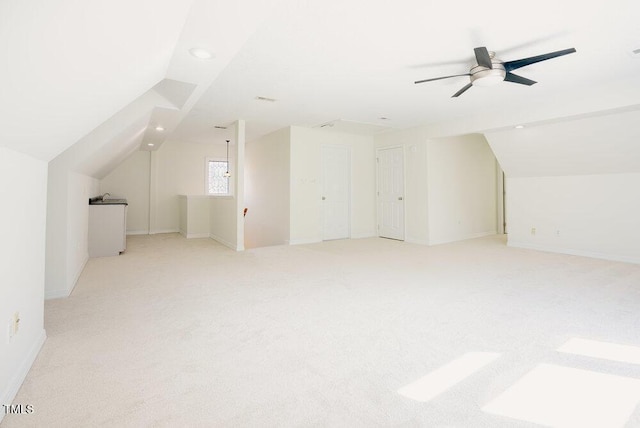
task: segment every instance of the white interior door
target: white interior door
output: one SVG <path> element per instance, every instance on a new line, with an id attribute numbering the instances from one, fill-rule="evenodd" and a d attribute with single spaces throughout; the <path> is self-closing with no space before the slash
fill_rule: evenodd
<path id="1" fill-rule="evenodd" d="M 350 232 L 350 157 L 349 148 L 345 147 L 331 146 L 322 146 L 322 200 L 323 222 L 323 239 L 328 240 L 349 238 Z"/>
<path id="2" fill-rule="evenodd" d="M 378 211 L 378 236 L 400 240 L 404 240 L 404 176 L 403 147 L 394 147 L 396 148 L 381 149 L 377 150 L 377 177 L 378 189 L 377 193 Z"/>

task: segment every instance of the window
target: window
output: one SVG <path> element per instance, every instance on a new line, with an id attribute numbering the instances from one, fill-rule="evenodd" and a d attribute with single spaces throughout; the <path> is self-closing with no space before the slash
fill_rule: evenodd
<path id="1" fill-rule="evenodd" d="M 226 160 L 207 159 L 206 166 L 206 190 L 209 195 L 214 195 L 227 196 L 231 195 L 231 182 L 230 184 L 231 177 L 225 177 L 225 174 L 228 170 L 228 164 Z"/>

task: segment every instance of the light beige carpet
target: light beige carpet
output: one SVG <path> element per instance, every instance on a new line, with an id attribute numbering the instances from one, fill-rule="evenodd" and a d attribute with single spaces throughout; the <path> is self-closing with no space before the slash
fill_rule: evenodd
<path id="1" fill-rule="evenodd" d="M 499 413 L 507 391 L 532 376 L 548 374 L 547 365 L 609 375 L 614 379 L 640 379 L 640 364 L 561 352 L 557 348 L 575 338 L 640 347 L 640 266 L 578 257 L 507 248 L 501 236 L 430 247 L 376 238 L 255 249 L 236 253 L 208 239 L 187 240 L 176 234 L 129 237 L 127 252 L 119 257 L 90 259 L 71 297 L 45 302 L 45 326 L 48 338 L 14 403 L 33 404 L 33 415 L 6 415 L 2 427 L 79 427 L 200 426 L 205 427 L 322 426 L 533 427 L 540 423 L 523 410 L 507 415 Z M 500 357 L 423 403 L 403 396 L 397 390 L 471 352 L 494 352 Z M 632 399 L 625 409 L 611 409 L 630 426 L 640 426 L 640 410 Z M 567 394 L 570 403 L 557 403 L 561 409 L 598 407 Z M 538 376 L 542 397 L 562 385 L 548 385 Z M 532 402 L 538 413 L 548 411 L 541 403 Z"/>

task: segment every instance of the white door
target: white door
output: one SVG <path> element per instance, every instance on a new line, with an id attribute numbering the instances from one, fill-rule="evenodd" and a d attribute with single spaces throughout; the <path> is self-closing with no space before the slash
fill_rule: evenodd
<path id="1" fill-rule="evenodd" d="M 323 223 L 323 240 L 329 240 L 349 238 L 350 232 L 349 228 L 350 222 L 350 155 L 349 148 L 345 147 L 331 146 L 322 146 L 322 201 Z"/>
<path id="2" fill-rule="evenodd" d="M 381 149 L 377 150 L 377 175 L 378 189 L 377 193 L 378 213 L 378 236 L 400 240 L 404 240 L 404 180 L 403 147 L 397 147 L 395 148 Z"/>

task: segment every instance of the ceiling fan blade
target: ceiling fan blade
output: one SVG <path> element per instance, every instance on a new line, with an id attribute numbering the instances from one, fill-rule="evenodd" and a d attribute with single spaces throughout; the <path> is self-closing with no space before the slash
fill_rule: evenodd
<path id="1" fill-rule="evenodd" d="M 416 84 L 433 81 L 451 78 L 455 77 L 466 76 L 470 76 L 470 73 L 467 73 L 463 74 L 453 75 L 440 77 L 427 79 L 417 81 L 413 82 Z"/>
<path id="2" fill-rule="evenodd" d="M 538 83 L 537 82 L 509 72 L 507 72 L 504 80 L 510 82 L 521 84 L 525 85 L 530 86 L 536 83 Z"/>
<path id="3" fill-rule="evenodd" d="M 563 50 L 549 53 L 527 58 L 504 62 L 504 67 L 507 72 L 532 64 L 576 52 L 575 48 L 571 48 Z"/>
<path id="4" fill-rule="evenodd" d="M 457 97 L 459 96 L 473 86 L 471 83 L 469 83 L 453 95 L 452 97 Z"/>
<path id="5" fill-rule="evenodd" d="M 490 55 L 486 47 L 478 47 L 474 49 L 475 55 L 478 65 L 491 69 L 493 68 Z"/>

